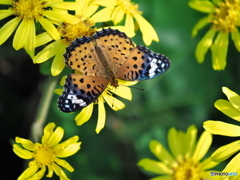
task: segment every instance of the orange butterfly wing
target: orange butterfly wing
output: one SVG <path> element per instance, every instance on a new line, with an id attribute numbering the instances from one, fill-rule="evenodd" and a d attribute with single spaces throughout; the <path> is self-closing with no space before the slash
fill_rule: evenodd
<path id="1" fill-rule="evenodd" d="M 95 76 L 88 76 L 76 74 L 71 74 L 67 76 L 66 81 L 64 86 L 64 90 L 61 96 L 59 97 L 58 102 L 58 106 L 61 111 L 66 112 L 72 112 L 80 110 L 95 101 L 104 90 L 106 89 L 108 82 L 105 77 L 100 76 L 96 78 Z"/>

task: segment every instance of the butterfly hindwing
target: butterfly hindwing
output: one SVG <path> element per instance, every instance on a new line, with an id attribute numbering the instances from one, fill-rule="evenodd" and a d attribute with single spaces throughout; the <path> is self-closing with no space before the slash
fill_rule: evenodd
<path id="1" fill-rule="evenodd" d="M 105 77 L 101 77 L 101 76 L 98 77 L 81 75 L 77 74 L 71 74 L 67 76 L 64 87 L 64 90 L 61 96 L 59 97 L 58 102 L 58 106 L 61 111 L 66 112 L 72 112 L 80 110 L 95 101 L 101 94 L 105 89 L 107 86 L 108 82 Z"/>
<path id="2" fill-rule="evenodd" d="M 132 51 L 125 62 L 119 69 L 117 72 L 117 78 L 124 80 L 131 81 L 137 80 L 137 81 L 150 79 L 159 76 L 165 72 L 170 66 L 170 60 L 165 56 L 161 54 L 157 53 L 154 52 L 147 48 L 143 46 L 136 46 Z"/>

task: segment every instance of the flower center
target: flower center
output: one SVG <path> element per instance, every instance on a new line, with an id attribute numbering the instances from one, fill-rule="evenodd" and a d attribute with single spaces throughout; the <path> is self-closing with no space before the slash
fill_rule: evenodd
<path id="1" fill-rule="evenodd" d="M 90 28 L 95 25 L 95 23 L 89 20 L 82 17 L 78 16 L 81 20 L 80 22 L 75 24 L 63 23 L 61 27 L 59 28 L 58 29 L 61 35 L 64 39 L 66 44 L 68 45 L 71 42 L 77 38 L 81 38 L 83 36 L 91 36 L 96 31 L 95 28 Z"/>
<path id="2" fill-rule="evenodd" d="M 240 1 L 236 0 L 224 0 L 226 1 L 219 2 L 218 7 L 215 8 L 215 13 L 214 13 L 212 18 L 213 28 L 214 28 L 219 31 L 228 32 L 232 32 L 235 27 L 240 25 Z"/>
<path id="3" fill-rule="evenodd" d="M 48 165 L 52 163 L 53 161 L 54 163 L 55 157 L 55 156 L 52 148 L 45 145 L 39 145 L 35 151 L 34 155 L 35 159 L 36 160 L 38 164 L 43 165 Z"/>
<path id="4" fill-rule="evenodd" d="M 138 4 L 133 4 L 135 3 L 130 2 L 130 0 L 117 0 L 117 3 L 119 7 L 121 7 L 124 12 L 127 13 L 132 14 L 130 15 L 134 16 L 134 14 L 141 14 L 142 12 L 138 10 Z"/>
<path id="5" fill-rule="evenodd" d="M 201 171 L 203 171 L 199 168 L 199 164 L 192 162 L 194 161 L 189 160 L 185 160 L 185 161 L 179 163 L 177 167 L 174 168 L 174 173 L 173 175 L 175 180 L 203 180 L 203 177 L 201 175 Z"/>
<path id="6" fill-rule="evenodd" d="M 37 19 L 37 17 L 42 16 L 44 9 L 42 8 L 44 8 L 43 4 L 45 4 L 40 0 L 20 0 L 16 1 L 13 1 L 13 10 L 15 10 L 15 15 L 18 16 L 23 19 Z"/>

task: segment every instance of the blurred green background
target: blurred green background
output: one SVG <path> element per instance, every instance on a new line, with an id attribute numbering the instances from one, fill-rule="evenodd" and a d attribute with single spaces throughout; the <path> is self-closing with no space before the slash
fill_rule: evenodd
<path id="1" fill-rule="evenodd" d="M 140 82 L 134 86 L 145 90 L 132 89 L 133 97 L 132 101 L 123 100 L 126 106 L 123 110 L 116 112 L 107 107 L 107 118 L 105 128 L 97 135 L 95 131 L 97 116 L 97 108 L 95 107 L 93 116 L 88 122 L 81 126 L 76 126 L 73 119 L 78 113 L 66 114 L 59 111 L 56 104 L 58 95 L 54 94 L 51 106 L 47 118 L 47 122 L 54 122 L 65 129 L 65 139 L 78 134 L 82 142 L 81 150 L 73 156 L 66 159 L 76 170 L 72 173 L 67 173 L 68 177 L 73 180 L 146 180 L 155 175 L 145 172 L 135 165 L 139 160 L 146 157 L 157 159 L 150 153 L 148 145 L 151 139 L 155 139 L 167 146 L 166 136 L 170 127 L 175 127 L 179 130 L 185 131 L 189 125 L 195 124 L 198 128 L 199 134 L 203 131 L 202 124 L 205 120 L 220 120 L 235 123 L 215 108 L 214 103 L 217 99 L 225 97 L 221 90 L 222 86 L 226 86 L 236 92 L 240 93 L 239 83 L 239 55 L 232 43 L 229 44 L 228 63 L 225 71 L 214 71 L 211 66 L 210 52 L 207 55 L 204 64 L 197 64 L 194 54 L 197 43 L 209 27 L 201 30 L 196 38 L 191 38 L 191 30 L 198 20 L 205 15 L 189 8 L 186 1 L 162 0 L 135 0 L 144 16 L 155 28 L 160 38 L 160 42 L 153 42 L 150 47 L 153 51 L 167 55 L 172 60 L 172 66 L 165 74 L 158 78 Z M 15 51 L 12 47 L 12 36 L 6 43 L 0 46 L 0 118 L 1 122 L 0 131 L 0 175 L 6 179 L 16 179 L 25 169 L 23 161 L 13 153 L 10 141 L 17 136 L 28 138 L 30 129 L 35 117 L 44 84 L 48 78 L 48 75 L 42 75 L 39 70 L 49 73 L 50 61 L 40 65 L 34 65 L 24 50 Z M 209 155 L 218 147 L 233 141 L 235 139 L 215 136 Z M 140 31 L 132 40 L 137 44 L 143 44 Z M 59 77 L 68 74 L 70 70 L 66 69 Z M 5 19 L 0 22 L 0 27 L 9 20 Z"/>

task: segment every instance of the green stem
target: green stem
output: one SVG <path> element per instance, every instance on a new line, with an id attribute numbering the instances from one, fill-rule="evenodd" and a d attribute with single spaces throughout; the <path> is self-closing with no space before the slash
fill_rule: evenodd
<path id="1" fill-rule="evenodd" d="M 36 116 L 35 120 L 32 125 L 31 130 L 30 139 L 33 139 L 34 141 L 38 141 L 42 134 L 43 127 L 46 120 L 46 119 L 52 99 L 58 78 L 50 76 L 46 79 L 46 80 L 43 87 L 41 97 L 36 114 Z"/>

